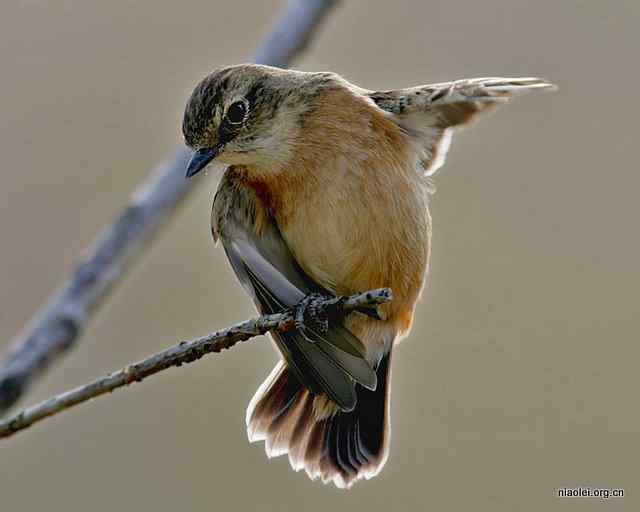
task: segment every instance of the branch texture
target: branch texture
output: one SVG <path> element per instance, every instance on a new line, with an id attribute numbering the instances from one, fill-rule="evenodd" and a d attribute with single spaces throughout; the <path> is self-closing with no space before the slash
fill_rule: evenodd
<path id="1" fill-rule="evenodd" d="M 80 260 L 68 281 L 55 292 L 41 310 L 11 343 L 0 366 L 0 415 L 5 412 L 25 393 L 29 386 L 52 363 L 77 342 L 91 315 L 108 295 L 111 289 L 134 264 L 139 256 L 158 232 L 165 226 L 179 204 L 187 197 L 193 185 L 183 177 L 191 153 L 183 146 L 179 146 L 167 160 L 158 165 L 134 193 L 129 204 L 116 220 L 104 230 Z M 283 10 L 276 23 L 256 53 L 254 62 L 285 67 L 306 47 L 324 17 L 337 0 L 291 0 Z"/>
<path id="2" fill-rule="evenodd" d="M 285 331 L 295 327 L 295 320 L 292 311 L 286 311 L 278 314 L 266 315 L 237 324 L 191 341 L 183 342 L 109 375 L 56 396 L 24 410 L 0 422 L 0 438 L 8 437 L 48 417 L 91 399 L 132 383 L 141 381 L 145 378 L 168 368 L 192 362 L 212 352 L 216 353 L 233 346 L 238 343 L 273 330 Z M 324 308 L 333 306 L 346 315 L 353 310 L 367 306 L 373 306 L 392 301 L 392 292 L 387 287 L 342 298 L 327 299 L 323 304 Z"/>

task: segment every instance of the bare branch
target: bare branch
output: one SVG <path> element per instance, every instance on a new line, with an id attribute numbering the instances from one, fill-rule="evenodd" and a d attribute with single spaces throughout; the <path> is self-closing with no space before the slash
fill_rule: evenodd
<path id="1" fill-rule="evenodd" d="M 83 256 L 66 283 L 55 292 L 41 310 L 13 341 L 0 366 L 0 414 L 9 409 L 26 391 L 29 386 L 54 361 L 75 344 L 85 328 L 90 316 L 108 295 L 111 289 L 133 265 L 139 256 L 158 232 L 165 226 L 179 204 L 187 197 L 193 185 L 183 177 L 190 153 L 184 146 L 174 149 L 172 156 L 158 166 L 133 194 L 130 203 L 113 224 L 106 228 Z M 305 48 L 320 23 L 336 0 L 291 0 L 283 10 L 277 22 L 256 53 L 255 62 L 285 67 Z"/>
<path id="2" fill-rule="evenodd" d="M 296 56 L 307 48 L 317 26 L 331 8 L 339 2 L 335 0 L 304 0 L 300 1 L 290 0 L 287 6 L 282 12 L 273 28 L 257 51 L 253 61 L 259 64 L 266 64 L 281 67 L 287 67 Z"/>
<path id="3" fill-rule="evenodd" d="M 59 413 L 69 408 L 132 383 L 141 381 L 145 378 L 168 368 L 192 362 L 212 352 L 216 353 L 233 346 L 238 343 L 273 330 L 284 331 L 291 329 L 295 324 L 293 313 L 289 310 L 282 313 L 263 316 L 240 323 L 191 341 L 181 343 L 109 375 L 51 398 L 24 410 L 0 422 L 0 438 L 8 437 L 48 417 Z M 392 300 L 392 291 L 386 287 L 343 298 L 328 298 L 321 306 L 328 307 L 333 306 L 345 314 L 359 308 L 381 304 Z"/>

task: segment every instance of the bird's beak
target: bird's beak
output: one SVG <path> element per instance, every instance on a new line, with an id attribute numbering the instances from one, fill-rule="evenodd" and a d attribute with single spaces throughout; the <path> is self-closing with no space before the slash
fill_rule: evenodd
<path id="1" fill-rule="evenodd" d="M 194 152 L 187 167 L 186 177 L 189 178 L 193 176 L 203 169 L 220 153 L 221 145 L 217 145 L 212 147 L 199 149 Z"/>

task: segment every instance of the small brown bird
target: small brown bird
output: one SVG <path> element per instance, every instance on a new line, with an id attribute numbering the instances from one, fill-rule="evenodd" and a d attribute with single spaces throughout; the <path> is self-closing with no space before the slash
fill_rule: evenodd
<path id="1" fill-rule="evenodd" d="M 271 335 L 282 358 L 251 400 L 246 417 L 249 441 L 264 440 L 269 458 L 288 453 L 293 468 L 341 487 L 350 487 L 357 479 L 375 477 L 387 460 L 389 441 L 389 400 L 391 355 L 394 345 L 410 331 L 416 303 L 420 296 L 429 264 L 431 220 L 428 208 L 432 176 L 444 161 L 452 132 L 485 111 L 519 93 L 553 87 L 539 78 L 480 78 L 381 92 L 365 90 L 330 72 L 310 73 L 253 65 L 239 65 L 214 71 L 197 85 L 186 106 L 182 128 L 187 145 L 196 150 L 186 172 L 190 178 L 214 159 L 228 165 L 215 196 L 212 213 L 212 237 L 220 240 L 235 273 L 261 313 L 274 313 L 290 307 L 309 308 L 318 295 L 345 295 L 380 287 L 391 287 L 395 299 L 375 312 L 355 313 L 341 321 Z"/>

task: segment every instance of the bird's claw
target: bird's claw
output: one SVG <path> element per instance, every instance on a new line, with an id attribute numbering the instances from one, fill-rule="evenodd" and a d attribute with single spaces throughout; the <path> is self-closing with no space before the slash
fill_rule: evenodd
<path id="1" fill-rule="evenodd" d="M 327 332 L 329 327 L 329 313 L 326 301 L 330 298 L 318 293 L 310 293 L 294 306 L 294 317 L 295 327 L 307 341 L 314 343 L 318 341 L 310 336 L 312 334 L 322 334 Z"/>

